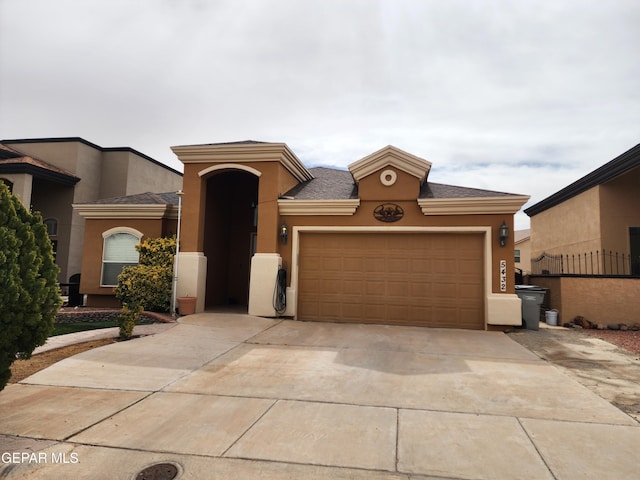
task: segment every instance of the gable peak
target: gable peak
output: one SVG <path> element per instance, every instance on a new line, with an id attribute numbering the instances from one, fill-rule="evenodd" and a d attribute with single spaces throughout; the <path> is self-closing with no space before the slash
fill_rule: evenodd
<path id="1" fill-rule="evenodd" d="M 422 184 L 425 182 L 431 167 L 431 163 L 391 145 L 389 145 L 349 165 L 348 168 L 357 184 L 361 179 L 382 168 L 389 165 L 401 170 L 418 178 Z"/>

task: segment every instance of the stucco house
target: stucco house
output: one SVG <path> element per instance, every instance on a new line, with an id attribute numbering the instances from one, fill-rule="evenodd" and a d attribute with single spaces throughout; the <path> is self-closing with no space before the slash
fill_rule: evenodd
<path id="1" fill-rule="evenodd" d="M 524 211 L 531 217 L 531 247 L 532 269 L 531 282 L 549 289 L 549 307 L 560 311 L 561 322 L 569 322 L 579 316 L 601 326 L 623 323 L 630 325 L 639 323 L 640 299 L 640 148 L 639 144 L 573 183 Z"/>
<path id="2" fill-rule="evenodd" d="M 60 268 L 59 281 L 65 284 L 73 276 L 81 272 L 85 219 L 71 208 L 74 203 L 92 202 L 102 198 L 130 195 L 150 191 L 176 191 L 182 187 L 182 174 L 175 170 L 129 147 L 104 148 L 78 137 L 52 138 L 3 140 L 0 144 L 0 180 L 7 184 L 25 205 L 41 212 L 56 252 L 56 262 Z"/>
<path id="3" fill-rule="evenodd" d="M 117 284 L 117 277 L 124 266 L 138 264 L 138 253 L 135 247 L 145 238 L 168 237 L 177 234 L 178 200 L 177 192 L 157 193 L 146 192 L 141 194 L 113 197 L 80 204 L 74 204 L 75 212 L 85 220 L 83 261 L 80 292 L 85 295 L 87 307 L 119 307 L 121 303 L 114 297 L 114 289 Z"/>
<path id="4" fill-rule="evenodd" d="M 282 315 L 301 320 L 393 324 L 482 329 L 500 328 L 521 323 L 520 301 L 514 291 L 513 216 L 530 197 L 520 195 L 428 182 L 432 163 L 390 145 L 350 164 L 347 170 L 327 168 L 306 168 L 285 143 L 240 142 L 179 146 L 171 148 L 184 165 L 184 177 L 177 295 L 197 297 L 197 312 L 230 304 L 245 305 L 249 314 L 270 317 Z M 87 220 L 85 244 L 85 269 L 100 270 L 101 254 L 89 255 L 88 250 L 102 252 L 105 235 L 114 228 L 129 228 L 148 236 L 145 225 L 113 208 L 109 215 L 90 217 L 87 209 L 101 209 L 95 204 L 75 207 Z M 172 218 L 176 210 L 166 209 L 163 219 Z"/>
<path id="5" fill-rule="evenodd" d="M 564 256 L 558 262 L 540 262 L 534 273 L 542 273 L 541 269 L 553 273 L 640 275 L 640 148 L 639 144 L 573 183 L 524 211 L 531 219 L 531 258 L 535 260 L 543 255 L 553 257 Z"/>

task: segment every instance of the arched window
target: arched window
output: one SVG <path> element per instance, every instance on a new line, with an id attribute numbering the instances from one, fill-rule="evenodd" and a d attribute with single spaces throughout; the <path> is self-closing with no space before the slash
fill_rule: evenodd
<path id="1" fill-rule="evenodd" d="M 58 221 L 54 218 L 47 218 L 43 220 L 43 222 L 47 230 L 48 235 L 51 236 L 56 236 L 57 234 Z"/>
<path id="2" fill-rule="evenodd" d="M 9 189 L 9 190 L 12 194 L 13 190 L 13 182 L 5 178 L 0 178 L 0 182 L 4 183 Z"/>
<path id="3" fill-rule="evenodd" d="M 117 277 L 125 266 L 137 265 L 139 260 L 139 255 L 135 247 L 139 244 L 142 237 L 142 233 L 130 228 L 116 228 L 103 233 L 104 240 L 102 266 L 101 286 L 117 286 Z"/>

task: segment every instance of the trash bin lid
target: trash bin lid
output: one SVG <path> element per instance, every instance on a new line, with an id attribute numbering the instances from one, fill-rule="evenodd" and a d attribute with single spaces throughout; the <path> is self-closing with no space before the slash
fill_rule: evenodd
<path id="1" fill-rule="evenodd" d="M 515 289 L 518 290 L 538 290 L 536 291 L 543 290 L 547 290 L 544 288 L 539 286 L 533 285 L 515 285 Z"/>

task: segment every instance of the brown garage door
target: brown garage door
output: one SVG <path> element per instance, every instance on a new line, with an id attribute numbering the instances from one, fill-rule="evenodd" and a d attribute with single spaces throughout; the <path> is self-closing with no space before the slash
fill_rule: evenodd
<path id="1" fill-rule="evenodd" d="M 483 234 L 392 233 L 305 233 L 300 235 L 298 314 L 300 320 L 411 325 L 455 328 L 484 329 Z"/>

